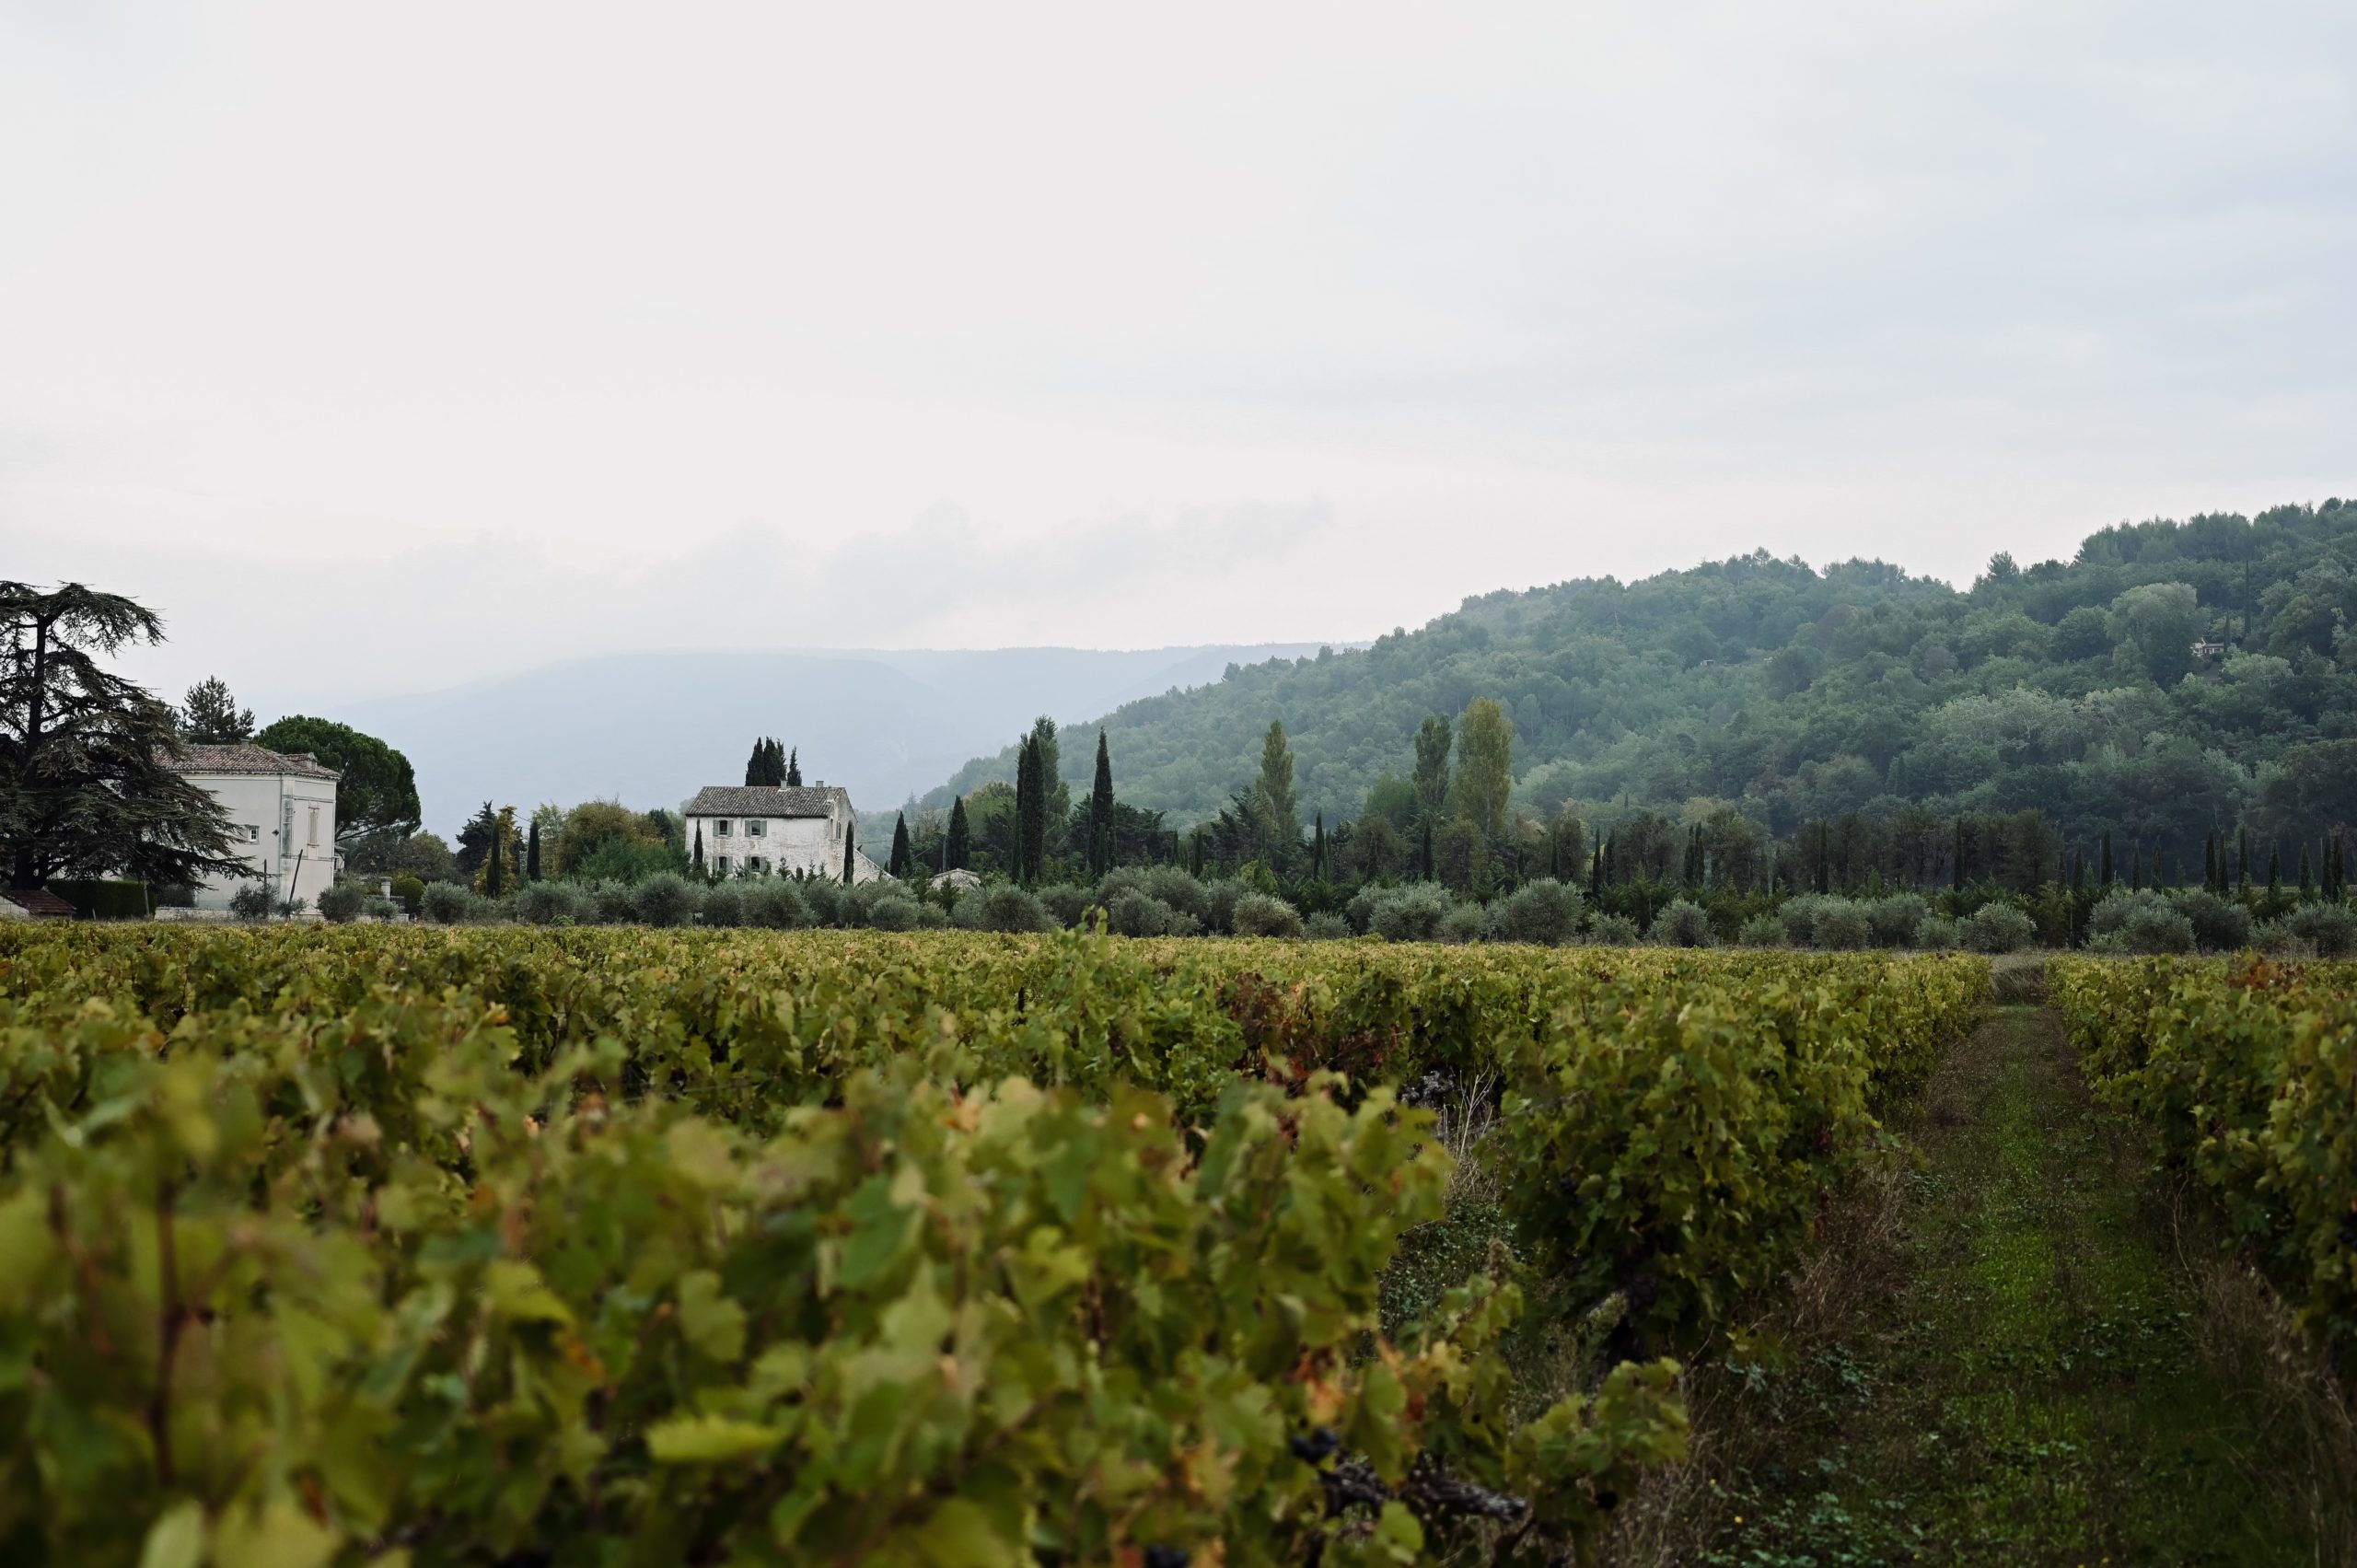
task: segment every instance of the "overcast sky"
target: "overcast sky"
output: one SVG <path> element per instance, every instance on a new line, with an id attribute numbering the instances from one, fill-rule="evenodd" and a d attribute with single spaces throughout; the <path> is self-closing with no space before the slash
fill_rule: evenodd
<path id="1" fill-rule="evenodd" d="M 0 575 L 79 579 L 135 594 L 171 618 L 174 645 L 139 668 L 169 691 L 215 669 L 268 713 L 502 672 L 580 652 L 717 645 L 1109 646 L 1372 635 L 1449 610 L 1464 594 L 1608 572 L 1629 576 L 1761 545 L 1818 561 L 1868 553 L 1963 581 L 1998 547 L 2036 560 L 2116 519 L 2254 507 L 2357 489 L 2357 8 L 2346 4 L 1220 6 L 183 6 L 0 0 Z"/>

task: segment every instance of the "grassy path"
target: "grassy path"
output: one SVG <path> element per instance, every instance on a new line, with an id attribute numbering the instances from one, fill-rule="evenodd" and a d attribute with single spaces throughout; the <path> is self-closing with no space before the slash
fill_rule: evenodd
<path id="1" fill-rule="evenodd" d="M 1869 1273 L 1837 1331 L 1736 1360 L 1732 1416 L 1745 1454 L 1742 1489 L 1724 1497 L 1706 1562 L 1763 1565 L 1932 1562 L 2270 1564 L 2322 1562 L 2305 1524 L 2306 1451 L 2266 1402 L 2234 1388 L 2203 1347 L 2212 1331 L 2193 1281 L 2176 1262 L 2146 1198 L 2148 1158 L 2130 1130 L 2089 1102 L 2055 1017 L 2042 1008 L 1996 1011 L 1930 1083 L 1907 1133 L 1916 1152 L 1890 1224 L 1847 1268 Z"/>

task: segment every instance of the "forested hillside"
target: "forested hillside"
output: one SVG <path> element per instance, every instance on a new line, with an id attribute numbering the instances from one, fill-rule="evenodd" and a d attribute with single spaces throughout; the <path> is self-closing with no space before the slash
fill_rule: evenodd
<path id="1" fill-rule="evenodd" d="M 2357 819 L 2357 503 L 2333 502 L 2112 527 L 2086 538 L 2073 559 L 2021 566 L 2001 552 L 1967 592 L 1876 561 L 1812 567 L 1763 552 L 1627 584 L 1605 577 L 1484 596 L 1414 632 L 1394 632 L 1366 649 L 1234 668 L 1214 686 L 1130 703 L 1104 719 L 1122 803 L 1164 811 L 1176 827 L 1210 818 L 1256 775 L 1267 726 L 1281 720 L 1297 761 L 1300 818 L 1356 819 L 1387 777 L 1411 773 L 1420 724 L 1492 697 L 1513 720 L 1514 807 L 1546 821 L 1568 806 L 1595 823 L 1646 807 L 1695 821 L 1724 804 L 1779 836 L 1840 816 L 2040 810 L 2067 841 L 2086 844 L 2105 831 L 2198 860 L 2208 834 L 2254 823 L 2270 834 L 2317 834 Z M 1013 747 L 969 765 L 927 805 L 1015 773 Z M 1095 748 L 1063 747 L 1061 775 L 1085 787 Z"/>

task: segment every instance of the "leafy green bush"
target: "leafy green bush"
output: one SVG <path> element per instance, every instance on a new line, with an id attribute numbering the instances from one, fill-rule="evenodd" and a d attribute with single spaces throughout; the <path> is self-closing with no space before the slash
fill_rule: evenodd
<path id="1" fill-rule="evenodd" d="M 1889 948 L 1906 948 L 1915 945 L 1919 929 L 1930 911 L 1923 898 L 1914 893 L 1897 893 L 1867 903 L 1866 911 L 1873 941 L 1875 946 Z"/>
<path id="2" fill-rule="evenodd" d="M 744 924 L 772 929 L 793 929 L 810 923 L 810 912 L 792 880 L 775 877 L 757 879 L 746 885 L 742 890 Z"/>
<path id="3" fill-rule="evenodd" d="M 1639 943 L 1641 933 L 1635 921 L 1628 916 L 1598 912 L 1589 920 L 1586 935 L 1589 942 L 1596 946 L 1632 947 Z"/>
<path id="4" fill-rule="evenodd" d="M 1044 932 L 1057 929 L 1054 918 L 1039 900 L 1021 888 L 1007 884 L 996 884 L 969 892 L 959 901 L 953 916 L 953 924 L 967 930 L 1006 933 Z"/>
<path id="5" fill-rule="evenodd" d="M 358 883 L 340 882 L 321 890 L 318 900 L 318 909 L 322 917 L 332 923 L 348 923 L 364 912 L 370 897 L 368 890 Z"/>
<path id="6" fill-rule="evenodd" d="M 1867 948 L 1874 944 L 1874 931 L 1867 910 L 1856 901 L 1845 899 L 1827 899 L 1817 909 L 1812 930 L 1812 944 L 1822 950 L 1852 951 Z"/>
<path id="7" fill-rule="evenodd" d="M 1985 904 L 1959 924 L 1961 944 L 1969 951 L 1984 954 L 2003 954 L 2020 951 L 2034 946 L 2037 940 L 2037 924 L 2029 914 L 2009 903 L 1995 901 Z"/>
<path id="8" fill-rule="evenodd" d="M 1039 888 L 1035 896 L 1061 928 L 1071 929 L 1079 927 L 1095 903 L 1093 890 L 1068 884 L 1053 884 Z"/>
<path id="9" fill-rule="evenodd" d="M 529 924 L 550 926 L 587 924 L 596 922 L 598 911 L 596 900 L 585 889 L 574 884 L 545 880 L 525 883 L 507 900 L 510 917 Z"/>
<path id="10" fill-rule="evenodd" d="M 845 927 L 853 923 L 856 910 L 850 900 L 850 892 L 832 878 L 815 877 L 796 880 L 795 886 L 809 913 L 813 924 L 827 927 Z"/>
<path id="11" fill-rule="evenodd" d="M 744 924 L 745 905 L 742 886 L 735 882 L 726 882 L 707 888 L 702 893 L 699 915 L 702 924 L 716 928 L 734 928 Z"/>
<path id="12" fill-rule="evenodd" d="M 672 927 L 689 923 L 702 905 L 702 890 L 683 877 L 670 872 L 660 872 L 645 877 L 635 884 L 633 904 L 637 921 L 655 927 Z"/>
<path id="13" fill-rule="evenodd" d="M 435 923 L 447 925 L 462 923 L 477 916 L 480 901 L 470 889 L 461 884 L 436 882 L 427 886 L 421 899 L 421 912 L 425 919 Z"/>
<path id="14" fill-rule="evenodd" d="M 2343 958 L 2357 951 L 2357 912 L 2339 901 L 2321 901 L 2304 904 L 2286 917 L 2292 933 L 2310 944 L 2320 958 Z"/>
<path id="15" fill-rule="evenodd" d="M 420 878 L 407 872 L 394 874 L 390 880 L 390 894 L 409 914 L 415 915 L 420 912 L 425 885 Z"/>
<path id="16" fill-rule="evenodd" d="M 1658 945 L 1683 947 L 1703 947 L 1714 945 L 1714 938 L 1706 912 L 1690 900 L 1677 898 L 1657 912 L 1648 934 L 1650 940 Z"/>
<path id="17" fill-rule="evenodd" d="M 2196 946 L 2206 952 L 2235 951 L 2250 946 L 2253 921 L 2247 908 L 2200 888 L 2174 891 L 2169 900 L 2176 912 L 2189 922 Z"/>
<path id="18" fill-rule="evenodd" d="M 1116 935 L 1131 937 L 1149 937 L 1192 935 L 1197 928 L 1192 916 L 1175 910 L 1133 886 L 1115 893 L 1109 910 L 1109 928 Z"/>
<path id="19" fill-rule="evenodd" d="M 1388 891 L 1375 901 L 1368 918 L 1369 929 L 1375 935 L 1394 942 L 1426 942 L 1438 940 L 1442 923 L 1455 909 L 1455 901 L 1437 883 L 1415 882 Z"/>
<path id="20" fill-rule="evenodd" d="M 1528 881 L 1497 903 L 1492 915 L 1493 933 L 1499 940 L 1543 946 L 1561 946 L 1575 937 L 1583 907 L 1578 890 L 1550 877 Z"/>
<path id="21" fill-rule="evenodd" d="M 1487 910 L 1474 902 L 1459 902 L 1443 915 L 1434 935 L 1434 939 L 1444 944 L 1469 944 L 1487 940 L 1492 924 Z"/>
<path id="22" fill-rule="evenodd" d="M 1230 923 L 1236 935 L 1244 936 L 1298 938 L 1304 935 L 1304 924 L 1299 912 L 1291 904 L 1279 898 L 1260 893 L 1250 893 L 1238 899 L 1231 912 Z"/>
<path id="23" fill-rule="evenodd" d="M 1350 939 L 1354 934 L 1346 916 L 1330 912 L 1322 912 L 1308 917 L 1305 923 L 1305 935 L 1312 940 L 1334 940 Z"/>
<path id="24" fill-rule="evenodd" d="M 2197 938 L 2192 923 L 2175 910 L 2169 900 L 2154 889 L 2116 889 L 2097 902 L 2089 918 L 2090 947 L 2096 951 L 2116 955 L 2186 953 L 2193 952 Z"/>
<path id="25" fill-rule="evenodd" d="M 1784 945 L 1785 934 L 1782 924 L 1771 915 L 1762 914 L 1747 919 L 1740 928 L 1737 940 L 1739 946 L 1751 948 L 1775 948 Z"/>
<path id="26" fill-rule="evenodd" d="M 272 912 L 273 899 L 269 888 L 261 881 L 249 881 L 240 884 L 231 894 L 228 906 L 232 916 L 244 921 L 256 921 L 267 919 Z"/>

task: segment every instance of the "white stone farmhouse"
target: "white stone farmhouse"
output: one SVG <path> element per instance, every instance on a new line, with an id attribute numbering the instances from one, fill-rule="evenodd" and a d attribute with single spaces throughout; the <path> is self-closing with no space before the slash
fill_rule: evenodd
<path id="1" fill-rule="evenodd" d="M 846 840 L 855 834 L 855 819 L 846 788 L 815 785 L 703 786 L 689 804 L 685 812 L 691 846 L 700 834 L 706 867 L 722 875 L 811 875 L 840 880 L 843 875 Z M 853 853 L 854 881 L 868 882 L 885 874 L 854 842 Z"/>
<path id="2" fill-rule="evenodd" d="M 301 899 L 313 910 L 319 894 L 334 884 L 338 863 L 335 838 L 337 772 L 319 765 L 310 753 L 282 754 L 249 742 L 225 745 L 192 744 L 172 764 L 180 773 L 213 795 L 232 821 L 232 854 L 241 855 L 280 900 Z M 248 882 L 225 877 L 207 880 L 196 889 L 195 904 L 198 909 L 226 910 L 234 892 Z"/>

